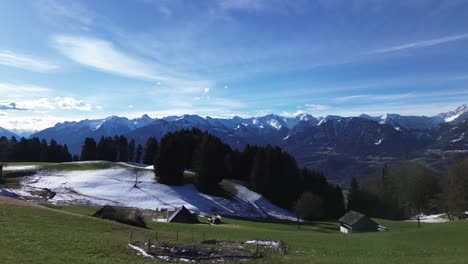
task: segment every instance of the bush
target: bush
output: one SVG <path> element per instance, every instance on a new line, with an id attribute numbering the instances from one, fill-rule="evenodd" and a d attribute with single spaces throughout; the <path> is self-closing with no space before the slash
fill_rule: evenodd
<path id="1" fill-rule="evenodd" d="M 146 224 L 142 212 L 139 210 L 129 210 L 117 208 L 111 206 L 107 205 L 97 211 L 93 216 L 98 218 L 110 220 L 129 225 L 146 228 Z"/>

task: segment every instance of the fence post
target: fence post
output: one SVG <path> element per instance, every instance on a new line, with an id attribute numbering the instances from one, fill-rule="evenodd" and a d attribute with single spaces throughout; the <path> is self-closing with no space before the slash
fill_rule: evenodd
<path id="1" fill-rule="evenodd" d="M 132 242 L 133 236 L 133 230 L 131 230 L 129 238 L 129 244 L 133 243 Z"/>
<path id="2" fill-rule="evenodd" d="M 176 231 L 176 241 L 178 241 L 178 231 Z"/>
<path id="3" fill-rule="evenodd" d="M 204 230 L 203 235 L 203 241 L 207 240 L 206 239 L 206 232 Z"/>
<path id="4" fill-rule="evenodd" d="M 157 243 L 158 241 L 158 232 L 156 230 L 156 236 L 155 237 Z"/>
<path id="5" fill-rule="evenodd" d="M 192 231 L 192 243 L 194 243 L 194 231 Z"/>

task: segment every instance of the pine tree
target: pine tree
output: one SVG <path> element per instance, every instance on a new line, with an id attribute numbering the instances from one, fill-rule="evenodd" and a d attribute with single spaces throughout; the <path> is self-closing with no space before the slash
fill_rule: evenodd
<path id="1" fill-rule="evenodd" d="M 201 142 L 197 148 L 194 155 L 194 168 L 197 175 L 196 186 L 201 192 L 208 193 L 216 193 L 219 189 L 219 183 L 222 179 L 224 174 L 226 173 L 226 169 L 224 165 L 224 157 L 222 147 L 222 143 L 217 141 L 216 139 L 208 134 L 205 134 Z"/>
<path id="2" fill-rule="evenodd" d="M 90 137 L 86 138 L 82 147 L 81 156 L 81 160 L 83 161 L 96 160 L 97 158 L 97 150 L 96 141 L 92 138 L 88 138 Z"/>
<path id="3" fill-rule="evenodd" d="M 133 160 L 137 163 L 141 163 L 141 159 L 143 150 L 143 148 L 141 144 L 138 144 L 137 148 L 136 149 L 135 160 Z"/>
<path id="4" fill-rule="evenodd" d="M 348 193 L 348 197 L 347 202 L 348 200 L 347 206 L 347 210 L 361 211 L 362 208 L 360 202 L 360 190 L 359 185 L 356 179 L 356 178 L 353 177 L 351 181 L 350 188 Z"/>
<path id="5" fill-rule="evenodd" d="M 155 137 L 149 137 L 146 143 L 145 152 L 143 158 L 143 163 L 149 165 L 154 164 L 156 157 L 156 156 L 158 149 L 158 143 Z"/>
<path id="6" fill-rule="evenodd" d="M 128 160 L 131 161 L 135 161 L 135 139 L 134 141 L 133 137 L 128 145 L 128 151 L 127 149 L 128 155 Z"/>
<path id="7" fill-rule="evenodd" d="M 155 172 L 155 176 L 158 182 L 162 184 L 173 185 L 179 185 L 183 184 L 183 180 L 184 164 L 180 160 L 180 153 L 177 146 L 181 143 L 177 141 L 175 135 L 171 133 L 167 133 L 161 140 L 159 148 L 159 154 L 154 164 Z"/>
<path id="8" fill-rule="evenodd" d="M 121 136 L 119 137 L 118 138 L 117 146 L 118 152 L 118 161 L 125 162 L 129 161 L 128 150 L 128 141 L 126 137 L 122 136 Z"/>

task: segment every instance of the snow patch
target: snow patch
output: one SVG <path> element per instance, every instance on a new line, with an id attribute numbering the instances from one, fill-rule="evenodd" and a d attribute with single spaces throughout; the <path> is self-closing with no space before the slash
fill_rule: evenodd
<path id="1" fill-rule="evenodd" d="M 37 170 L 41 167 L 39 166 L 34 165 L 16 166 L 10 166 L 6 165 L 8 166 L 3 167 L 3 170 L 6 171 L 26 171 Z"/>
<path id="2" fill-rule="evenodd" d="M 138 252 L 138 255 L 142 255 L 145 258 L 155 259 L 154 258 L 153 256 L 149 254 L 145 251 L 139 247 L 135 246 L 131 244 L 129 244 L 127 245 Z"/>
<path id="3" fill-rule="evenodd" d="M 462 113 L 463 115 L 463 112 L 458 112 L 460 113 L 457 113 L 448 117 L 443 120 L 446 122 L 451 122 L 458 118 Z"/>
<path id="4" fill-rule="evenodd" d="M 275 119 L 270 119 L 268 122 L 268 124 L 277 130 L 280 130 L 282 127 L 279 122 Z"/>
<path id="5" fill-rule="evenodd" d="M 255 240 L 250 240 L 245 242 L 247 244 L 259 245 L 273 247 L 279 247 L 279 243 L 275 241 L 271 241 Z"/>
<path id="6" fill-rule="evenodd" d="M 40 189 L 47 188 L 57 193 L 50 201 L 54 203 L 109 205 L 132 207 L 155 210 L 159 209 L 170 210 L 183 206 L 192 211 L 202 212 L 208 214 L 215 214 L 258 218 L 271 217 L 281 219 L 296 220 L 291 212 L 271 204 L 267 199 L 239 184 L 233 184 L 237 191 L 235 198 L 229 199 L 199 193 L 193 185 L 189 184 L 182 186 L 170 186 L 157 183 L 154 178 L 154 174 L 151 170 L 138 172 L 138 180 L 137 187 L 135 187 L 135 174 L 131 169 L 117 168 L 82 171 L 40 171 L 32 176 L 26 177 L 17 193 L 23 196 L 31 196 L 31 193 Z"/>
<path id="7" fill-rule="evenodd" d="M 462 140 L 463 140 L 465 133 L 462 133 L 460 137 L 457 139 L 452 140 L 451 142 L 453 143 L 458 142 Z"/>
<path id="8" fill-rule="evenodd" d="M 420 222 L 425 223 L 442 223 L 450 221 L 449 220 L 447 216 L 446 218 L 446 214 L 435 214 L 433 215 L 421 215 L 420 218 Z M 417 222 L 417 216 L 413 216 L 410 220 L 407 221 L 413 222 Z"/>
<path id="9" fill-rule="evenodd" d="M 374 143 L 376 145 L 380 145 L 384 139 L 383 138 Z"/>

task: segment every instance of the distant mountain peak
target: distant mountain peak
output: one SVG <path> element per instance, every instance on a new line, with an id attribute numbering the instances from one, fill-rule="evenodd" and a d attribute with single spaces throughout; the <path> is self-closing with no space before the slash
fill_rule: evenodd
<path id="1" fill-rule="evenodd" d="M 468 106 L 465 104 L 464 104 L 454 109 L 456 110 L 445 113 L 440 114 L 436 117 L 439 117 L 443 119 L 445 123 L 453 123 L 451 122 L 457 123 L 462 121 L 468 117 Z"/>

